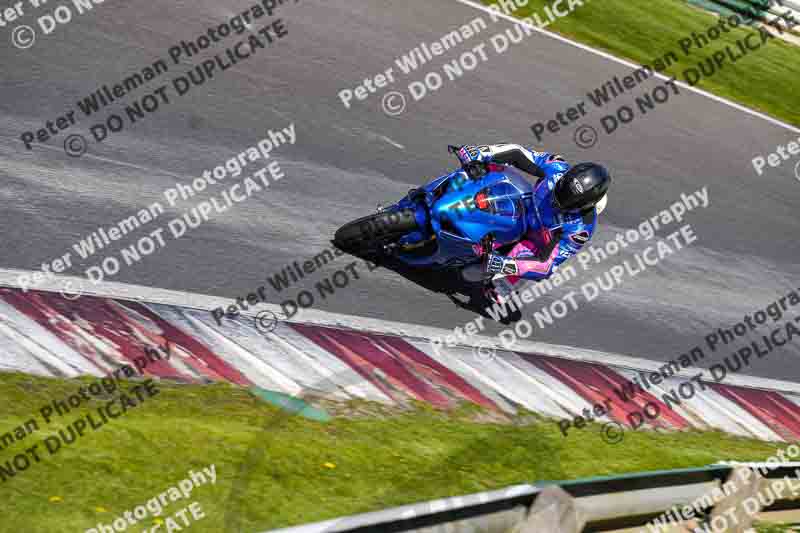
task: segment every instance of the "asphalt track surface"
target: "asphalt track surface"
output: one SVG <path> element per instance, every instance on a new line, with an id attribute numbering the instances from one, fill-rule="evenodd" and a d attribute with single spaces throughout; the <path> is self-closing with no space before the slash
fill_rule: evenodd
<path id="1" fill-rule="evenodd" d="M 295 124 L 297 143 L 274 152 L 287 177 L 212 220 L 108 280 L 232 297 L 247 294 L 295 259 L 305 260 L 325 249 L 336 227 L 454 167 L 445 145 L 509 141 L 562 153 L 569 161 L 598 160 L 612 168 L 616 181 L 594 242 L 602 243 L 667 207 L 682 194 L 708 186 L 711 205 L 687 215 L 699 241 L 672 257 L 535 334 L 532 339 L 665 360 L 687 351 L 717 326 L 730 325 L 797 287 L 800 183 L 794 176 L 794 160 L 757 178 L 749 161 L 757 154 L 766 154 L 799 135 L 688 90 L 584 151 L 572 141 L 574 126 L 549 135 L 537 146 L 529 127 L 584 98 L 587 91 L 631 69 L 538 33 L 500 55 L 490 48 L 489 37 L 512 26 L 455 1 L 303 1 L 279 9 L 289 35 L 100 144 L 91 142 L 83 158 L 67 157 L 61 145 L 68 134 L 88 135 L 93 119 L 82 116 L 74 104 L 102 84 L 113 84 L 161 57 L 181 39 L 191 40 L 251 5 L 248 1 L 106 1 L 22 51 L 10 45 L 11 28 L 0 28 L 0 197 L 1 267 L 33 270 L 70 250 L 75 241 L 100 227 L 108 227 L 163 197 L 163 189 L 199 176 L 264 137 L 267 130 Z M 381 111 L 382 90 L 346 110 L 336 93 L 393 66 L 396 58 L 423 41 L 432 42 L 480 15 L 490 24 L 487 30 L 408 76 L 400 74 L 391 89 L 408 93 L 406 85 L 484 41 L 491 59 L 391 118 Z M 316 305 L 322 310 L 449 328 L 461 325 L 475 315 L 389 271 L 358 269 L 361 278 Z M 754 363 L 746 372 L 765 377 L 800 380 L 800 350 L 788 347 Z M 18 138 L 23 131 L 37 129 L 72 108 L 81 117 L 78 124 L 29 152 Z M 120 101 L 127 105 L 225 46 L 170 66 L 169 73 Z M 275 304 L 342 268 L 349 260 L 342 258 L 281 294 L 269 290 Z M 56 7 L 34 9 L 27 4 L 23 23 L 36 27 L 36 17 Z M 619 261 L 612 260 L 585 274 L 572 288 Z M 124 108 L 114 103 L 98 114 L 99 118 Z M 158 225 L 194 204 L 185 201 Z M 84 261 L 69 273 L 80 274 L 94 262 Z M 586 118 L 599 129 L 600 110 Z M 607 108 L 633 102 L 625 96 Z"/>

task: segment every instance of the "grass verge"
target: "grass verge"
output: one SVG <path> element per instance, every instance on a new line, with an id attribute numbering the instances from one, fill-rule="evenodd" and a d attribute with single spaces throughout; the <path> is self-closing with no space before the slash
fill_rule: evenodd
<path id="1" fill-rule="evenodd" d="M 339 415 L 327 424 L 289 415 L 255 398 L 248 391 L 225 384 L 183 385 L 163 383 L 157 384 L 159 394 L 97 430 L 89 432 L 54 455 L 41 454 L 41 461 L 0 484 L 0 532 L 83 532 L 101 522 L 108 524 L 126 511 L 144 503 L 187 476 L 187 472 L 216 464 L 217 482 L 196 488 L 190 499 L 172 503 L 161 518 L 168 517 L 194 500 L 200 503 L 207 518 L 192 523 L 191 531 L 225 532 L 227 520 L 235 519 L 241 531 L 258 531 L 436 498 L 494 489 L 521 482 L 565 479 L 641 471 L 702 466 L 722 459 L 763 460 L 781 446 L 716 432 L 687 432 L 681 433 L 627 432 L 621 444 L 605 445 L 596 424 L 563 437 L 554 423 L 529 414 L 502 421 L 476 407 L 467 406 L 448 414 L 420 404 L 395 409 L 357 401 L 339 407 Z M 40 430 L 0 451 L 0 465 L 89 412 L 95 411 L 103 402 L 95 400 L 45 426 L 38 410 L 55 399 L 64 399 L 89 381 L 48 379 L 18 374 L 0 374 L 0 437 L 32 417 L 40 421 Z M 130 530 L 141 531 L 141 523 Z"/>
<path id="2" fill-rule="evenodd" d="M 584 5 L 549 25 L 547 29 L 638 64 L 655 65 L 655 60 L 673 52 L 679 60 L 661 73 L 689 83 L 684 72 L 688 68 L 699 69 L 697 65 L 728 46 L 741 56 L 736 40 L 744 40 L 749 33 L 759 33 L 756 29 L 743 27 L 731 29 L 702 48 L 692 47 L 684 54 L 679 43 L 681 39 L 692 38 L 692 33 L 705 34 L 708 29 L 718 24 L 720 18 L 691 6 L 681 0 L 655 0 L 644 2 L 632 2 L 628 0 L 582 0 Z M 696 83 L 697 87 L 800 127 L 800 109 L 796 93 L 797 80 L 800 75 L 800 47 L 784 42 L 776 36 L 734 63 L 728 59 L 710 76 L 705 76 Z M 513 14 L 519 18 L 532 17 L 535 12 L 544 23 L 548 20 L 544 7 L 553 5 L 553 0 L 530 0 L 525 7 L 517 9 Z M 560 2 L 559 8 L 564 11 L 568 2 Z M 753 47 L 762 41 L 751 38 Z M 584 88 L 588 93 L 595 86 Z M 489 6 L 493 1 L 483 0 Z"/>

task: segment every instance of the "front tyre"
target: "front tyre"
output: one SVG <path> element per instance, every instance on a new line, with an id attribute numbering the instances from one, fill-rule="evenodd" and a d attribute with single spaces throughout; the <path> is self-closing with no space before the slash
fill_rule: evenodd
<path id="1" fill-rule="evenodd" d="M 356 220 L 342 226 L 335 234 L 333 244 L 346 252 L 375 252 L 381 250 L 384 245 L 397 241 L 406 234 L 418 229 L 414 209 L 400 209 L 389 211 L 382 211 Z"/>

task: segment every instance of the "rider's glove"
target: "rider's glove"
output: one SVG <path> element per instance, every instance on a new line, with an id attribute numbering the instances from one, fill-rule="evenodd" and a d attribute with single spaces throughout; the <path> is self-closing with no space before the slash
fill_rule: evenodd
<path id="1" fill-rule="evenodd" d="M 490 160 L 491 156 L 491 153 L 488 146 L 484 146 L 464 145 L 458 150 L 457 155 L 461 163 L 465 165 L 472 162 L 482 162 Z"/>
<path id="2" fill-rule="evenodd" d="M 492 254 L 488 254 L 486 261 L 485 268 L 486 273 L 491 274 L 514 275 L 518 273 L 516 262 L 513 258 Z"/>

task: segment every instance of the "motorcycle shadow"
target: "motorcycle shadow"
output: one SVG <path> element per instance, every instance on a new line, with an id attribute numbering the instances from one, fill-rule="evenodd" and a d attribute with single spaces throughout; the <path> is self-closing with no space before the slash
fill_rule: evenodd
<path id="1" fill-rule="evenodd" d="M 454 267 L 435 270 L 428 268 L 412 267 L 392 257 L 358 253 L 352 250 L 342 250 L 347 253 L 368 261 L 394 272 L 414 283 L 432 292 L 444 294 L 458 307 L 480 315 L 490 320 L 494 320 L 486 310 L 496 304 L 485 296 L 482 284 L 467 281 L 463 279 L 459 268 Z M 508 311 L 506 317 L 501 318 L 499 322 L 506 325 L 516 322 L 522 318 L 520 310 Z"/>

